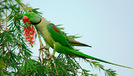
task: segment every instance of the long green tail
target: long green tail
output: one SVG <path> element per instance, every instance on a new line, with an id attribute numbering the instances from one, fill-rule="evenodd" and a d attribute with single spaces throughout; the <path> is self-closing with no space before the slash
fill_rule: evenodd
<path id="1" fill-rule="evenodd" d="M 94 60 L 100 61 L 106 63 L 114 65 L 121 67 L 132 69 L 133 69 L 132 67 L 129 67 L 117 64 L 110 62 L 100 59 L 90 56 L 78 51 L 76 51 L 72 49 L 68 50 L 76 55 L 76 56 L 84 58 L 88 58 Z"/>

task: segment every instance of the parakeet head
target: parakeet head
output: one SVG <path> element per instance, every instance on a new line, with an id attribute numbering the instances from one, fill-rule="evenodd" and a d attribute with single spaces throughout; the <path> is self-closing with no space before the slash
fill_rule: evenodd
<path id="1" fill-rule="evenodd" d="M 32 24 L 35 25 L 40 23 L 41 21 L 41 17 L 38 15 L 32 12 L 27 12 L 29 13 L 25 13 L 23 17 L 23 21 L 24 23 L 28 22 L 28 24 Z"/>
<path id="2" fill-rule="evenodd" d="M 31 12 L 27 12 L 29 13 L 25 13 L 23 17 L 23 22 L 27 24 L 27 23 L 30 24 L 36 25 L 40 23 L 42 19 L 39 15 Z M 34 44 L 35 42 L 35 28 L 34 30 L 33 26 L 24 26 L 23 33 L 24 31 L 25 41 L 28 42 L 30 44 Z"/>

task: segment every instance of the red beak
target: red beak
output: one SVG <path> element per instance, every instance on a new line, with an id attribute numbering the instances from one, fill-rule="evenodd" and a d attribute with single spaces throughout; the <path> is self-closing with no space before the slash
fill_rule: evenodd
<path id="1" fill-rule="evenodd" d="M 32 24 L 31 23 L 28 17 L 27 16 L 23 16 L 23 21 L 24 23 L 28 22 L 28 24 Z"/>

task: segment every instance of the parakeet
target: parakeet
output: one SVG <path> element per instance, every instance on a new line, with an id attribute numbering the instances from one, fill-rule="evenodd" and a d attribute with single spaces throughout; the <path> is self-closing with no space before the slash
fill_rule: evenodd
<path id="1" fill-rule="evenodd" d="M 41 33 L 43 38 L 44 38 L 44 40 L 46 43 L 46 45 L 53 48 L 55 54 L 55 50 L 56 51 L 59 53 L 61 53 L 71 56 L 79 57 L 85 59 L 90 59 L 95 60 L 106 63 L 122 67 L 133 69 L 133 68 L 117 64 L 103 60 L 89 55 L 83 53 L 74 49 L 73 46 L 86 46 L 91 47 L 91 46 L 84 44 L 74 40 L 69 37 L 64 35 L 54 24 L 48 21 L 44 18 L 43 18 L 37 14 L 36 14 L 32 12 L 27 12 L 29 13 L 25 13 L 23 17 L 23 22 L 26 23 L 35 25 L 36 29 Z"/>

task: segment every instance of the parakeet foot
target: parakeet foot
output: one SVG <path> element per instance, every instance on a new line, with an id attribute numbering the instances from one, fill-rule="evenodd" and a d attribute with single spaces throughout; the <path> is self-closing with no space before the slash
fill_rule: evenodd
<path id="1" fill-rule="evenodd" d="M 53 57 L 55 56 L 52 54 L 50 54 L 48 60 L 52 58 Z"/>
<path id="2" fill-rule="evenodd" d="M 38 50 L 46 49 L 46 50 L 50 49 L 46 46 L 40 46 L 40 49 Z"/>

